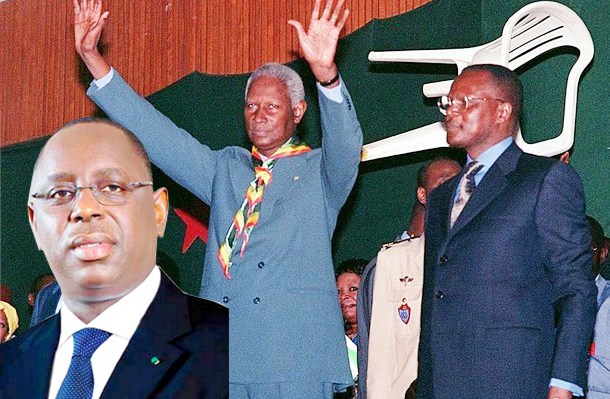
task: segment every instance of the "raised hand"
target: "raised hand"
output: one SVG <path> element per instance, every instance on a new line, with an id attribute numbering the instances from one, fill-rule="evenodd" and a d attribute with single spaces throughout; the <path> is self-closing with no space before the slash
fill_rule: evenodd
<path id="1" fill-rule="evenodd" d="M 101 0 L 79 0 L 72 0 L 74 8 L 74 18 L 75 48 L 77 52 L 83 60 L 94 78 L 98 79 L 108 73 L 110 66 L 107 61 L 103 58 L 98 49 L 98 44 L 104 25 L 109 14 L 108 10 L 102 13 L 102 4 Z"/>
<path id="2" fill-rule="evenodd" d="M 321 0 L 316 0 L 307 32 L 304 29 L 302 24 L 295 20 L 289 20 L 288 24 L 292 26 L 296 29 L 302 53 L 309 64 L 317 80 L 321 82 L 333 79 L 337 73 L 337 68 L 334 61 L 339 35 L 350 13 L 346 8 L 341 14 L 341 9 L 345 0 L 339 0 L 333 10 L 333 0 L 328 0 L 326 5 L 320 16 Z"/>

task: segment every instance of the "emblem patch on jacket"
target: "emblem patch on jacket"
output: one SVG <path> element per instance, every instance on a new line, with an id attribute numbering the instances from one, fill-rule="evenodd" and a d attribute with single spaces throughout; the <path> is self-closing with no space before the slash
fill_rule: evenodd
<path id="1" fill-rule="evenodd" d="M 408 305 L 406 301 L 406 298 L 403 298 L 403 303 L 398 309 L 398 314 L 403 323 L 408 324 L 411 314 L 411 309 Z"/>

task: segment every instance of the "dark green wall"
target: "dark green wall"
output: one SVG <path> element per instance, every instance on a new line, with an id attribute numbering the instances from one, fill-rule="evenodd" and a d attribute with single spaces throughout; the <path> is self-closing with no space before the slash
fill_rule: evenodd
<path id="1" fill-rule="evenodd" d="M 528 1 L 438 0 L 407 14 L 380 21 L 373 21 L 341 41 L 337 61 L 351 93 L 363 128 L 365 144 L 373 141 L 440 120 L 434 100 L 424 98 L 421 89 L 423 83 L 454 78 L 456 67 L 427 64 L 371 64 L 367 59 L 368 51 L 463 47 L 481 44 L 498 37 L 507 18 Z M 427 160 L 448 150 L 434 150 L 364 163 L 354 190 L 341 214 L 334 242 L 334 258 L 338 262 L 350 257 L 372 258 L 382 242 L 391 241 L 405 226 L 414 198 L 416 170 Z M 605 32 L 610 27 L 608 6 L 592 0 L 587 2 L 564 2 L 578 11 L 591 30 L 596 46 L 596 58 L 581 82 L 573 164 L 585 181 L 589 212 L 600 221 L 608 233 L 610 229 L 610 216 L 604 204 L 610 193 L 604 172 L 608 170 L 607 111 L 609 86 L 606 69 L 609 64 Z M 10 285 L 24 327 L 30 323 L 25 296 L 33 279 L 49 270 L 43 255 L 37 251 L 27 220 L 27 194 L 34 160 L 44 140 L 3 148 L 1 152 L 1 247 L 0 282 Z M 242 102 L 246 76 L 212 76 L 194 73 L 148 98 L 153 104 L 200 140 L 215 149 L 230 145 L 248 146 L 243 131 Z M 541 139 L 548 132 L 559 131 L 564 84 L 555 76 L 569 68 L 576 56 L 569 51 L 563 51 L 545 62 L 527 67 L 522 74 L 526 88 L 526 115 L 524 129 L 526 138 Z M 169 187 L 171 208 L 167 234 L 159 243 L 159 263 L 186 292 L 198 292 L 205 245 L 197 240 L 185 254 L 181 252 L 185 226 L 174 212 L 174 208 L 188 209 L 204 216 L 206 211 L 197 200 L 156 169 L 155 184 Z M 320 144 L 317 102 L 312 76 L 302 61 L 289 64 L 300 72 L 306 83 L 309 108 L 300 129 L 302 137 L 315 148 Z"/>

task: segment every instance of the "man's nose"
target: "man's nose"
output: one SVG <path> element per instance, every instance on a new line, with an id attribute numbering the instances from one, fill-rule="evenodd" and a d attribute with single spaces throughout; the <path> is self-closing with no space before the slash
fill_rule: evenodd
<path id="1" fill-rule="evenodd" d="M 87 187 L 79 189 L 76 193 L 72 203 L 71 218 L 72 221 L 89 221 L 93 218 L 104 216 L 104 206 L 100 204 L 96 198 L 92 189 Z"/>
<path id="2" fill-rule="evenodd" d="M 451 103 L 447 109 L 446 112 L 448 117 L 450 115 L 452 116 L 458 114 L 461 110 L 462 109 L 455 104 L 456 103 Z"/>
<path id="3" fill-rule="evenodd" d="M 263 107 L 258 107 L 255 112 L 254 115 L 254 120 L 257 122 L 264 122 L 267 120 L 265 111 Z"/>

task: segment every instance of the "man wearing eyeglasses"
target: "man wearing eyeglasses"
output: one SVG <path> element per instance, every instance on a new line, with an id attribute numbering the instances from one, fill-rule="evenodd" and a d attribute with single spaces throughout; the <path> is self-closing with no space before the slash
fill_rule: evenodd
<path id="1" fill-rule="evenodd" d="M 163 235 L 167 219 L 168 195 L 165 187 L 154 190 L 148 157 L 138 140 L 129 132 L 109 120 L 87 119 L 68 124 L 51 137 L 42 150 L 34 167 L 28 204 L 29 221 L 38 246 L 44 253 L 61 289 L 63 305 L 61 311 L 0 348 L 0 398 L 145 398 L 216 398 L 228 396 L 228 310 L 219 304 L 183 294 L 155 264 L 157 238 Z"/>
<path id="2" fill-rule="evenodd" d="M 476 65 L 466 68 L 455 80 L 448 95 L 439 101 L 439 107 L 445 116 L 448 143 L 467 152 L 467 164 L 462 172 L 432 192 L 428 198 L 428 213 L 425 228 L 425 268 L 421 339 L 419 356 L 418 395 L 419 399 L 469 398 L 478 399 L 571 398 L 573 394 L 582 395 L 586 382 L 587 353 L 595 317 L 595 287 L 590 268 L 591 259 L 583 189 L 579 176 L 569 166 L 552 159 L 524 154 L 512 140 L 518 128 L 522 101 L 522 86 L 516 74 L 504 67 L 495 65 Z M 554 308 L 560 315 L 555 325 Z"/>

